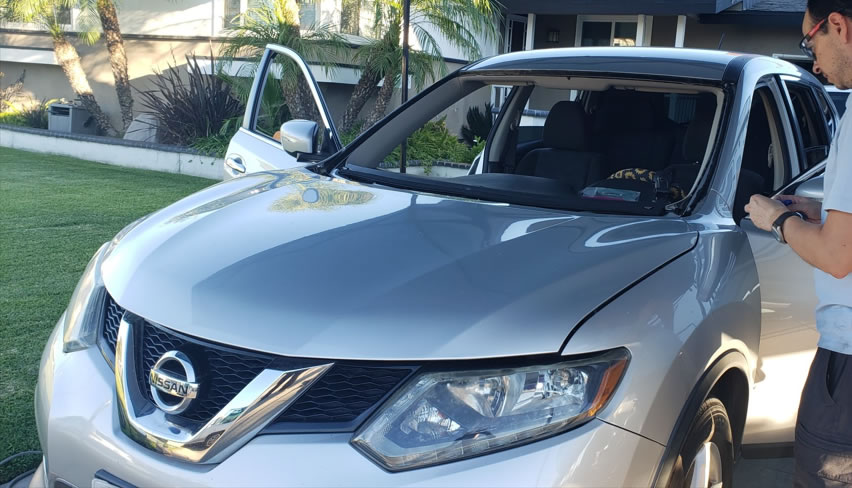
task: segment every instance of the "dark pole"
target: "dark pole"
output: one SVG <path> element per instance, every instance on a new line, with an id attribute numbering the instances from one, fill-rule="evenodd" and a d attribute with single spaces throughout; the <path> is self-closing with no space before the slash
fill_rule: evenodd
<path id="1" fill-rule="evenodd" d="M 408 90 L 408 71 L 409 49 L 408 32 L 409 34 L 410 6 L 410 0 L 403 0 L 403 40 L 402 53 L 401 104 L 407 102 Z M 407 149 L 407 139 L 402 142 L 401 151 L 400 173 L 406 173 Z"/>

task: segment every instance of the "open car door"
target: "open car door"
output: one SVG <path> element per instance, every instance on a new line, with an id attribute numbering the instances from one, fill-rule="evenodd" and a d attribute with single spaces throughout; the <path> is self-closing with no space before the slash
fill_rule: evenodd
<path id="1" fill-rule="evenodd" d="M 242 125 L 231 140 L 226 154 L 224 171 L 226 179 L 258 171 L 289 168 L 322 160 L 338 151 L 342 146 L 318 85 L 305 61 L 291 49 L 269 43 L 256 72 Z"/>

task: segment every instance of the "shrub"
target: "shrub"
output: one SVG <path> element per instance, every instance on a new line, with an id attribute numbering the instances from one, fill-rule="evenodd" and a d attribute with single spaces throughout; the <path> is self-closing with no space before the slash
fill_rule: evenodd
<path id="1" fill-rule="evenodd" d="M 33 100 L 28 104 L 24 106 L 17 104 L 13 104 L 6 101 L 5 104 L 7 108 L 0 115 L 0 123 L 28 127 L 44 129 L 48 129 L 48 110 L 50 105 L 58 100 L 53 99 L 51 100 L 42 100 L 40 103 Z"/>
<path id="2" fill-rule="evenodd" d="M 223 77 L 203 73 L 194 54 L 186 57 L 189 71 L 187 81 L 183 80 L 177 67 L 170 64 L 165 72 L 156 73 L 153 82 L 155 89 L 145 91 L 137 90 L 141 96 L 141 104 L 157 119 L 159 143 L 189 146 L 199 140 L 221 135 L 221 131 L 226 121 L 243 114 L 244 106 L 233 94 L 230 86 Z M 211 57 L 211 64 L 215 66 L 215 59 Z"/>
<path id="3" fill-rule="evenodd" d="M 489 103 L 485 105 L 484 113 L 479 107 L 473 106 L 469 108 L 466 117 L 467 124 L 462 129 L 462 137 L 467 144 L 474 145 L 475 139 L 486 140 L 489 134 L 493 124 L 492 115 L 492 105 Z"/>
<path id="4" fill-rule="evenodd" d="M 475 137 L 471 147 L 462 142 L 446 128 L 445 117 L 435 121 L 430 121 L 409 136 L 407 150 L 407 160 L 412 162 L 416 161 L 423 165 L 427 174 L 435 162 L 445 161 L 466 164 L 470 164 L 484 147 L 486 140 Z M 349 131 L 339 134 L 342 144 L 347 145 L 361 133 L 361 126 L 364 122 L 357 122 Z M 398 166 L 401 156 L 401 151 L 398 146 L 394 151 L 387 156 L 384 162 L 394 166 Z"/>
<path id="5" fill-rule="evenodd" d="M 239 116 L 228 120 L 223 124 L 218 134 L 208 136 L 196 139 L 190 146 L 205 154 L 213 156 L 221 157 L 225 156 L 231 139 L 235 134 L 242 123 L 243 116 Z"/>

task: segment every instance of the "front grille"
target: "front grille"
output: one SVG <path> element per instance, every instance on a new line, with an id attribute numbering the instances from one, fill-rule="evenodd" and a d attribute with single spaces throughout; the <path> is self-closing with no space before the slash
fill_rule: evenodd
<path id="1" fill-rule="evenodd" d="M 412 372 L 412 368 L 377 368 L 343 365 L 336 365 L 317 382 L 314 386 L 304 394 L 289 408 L 278 417 L 277 422 L 312 424 L 333 423 L 337 424 L 350 423 L 371 410 Z"/>
<path id="2" fill-rule="evenodd" d="M 121 307 L 107 294 L 105 302 L 104 317 L 104 324 L 102 334 L 103 339 L 105 340 L 111 351 L 114 355 L 118 332 L 121 319 L 124 313 L 125 309 Z"/>
<path id="3" fill-rule="evenodd" d="M 179 350 L 189 355 L 198 376 L 197 382 L 201 383 L 201 390 L 189 409 L 177 416 L 196 422 L 207 422 L 241 391 L 250 382 L 272 362 L 273 357 L 210 344 L 178 334 L 145 322 L 140 339 L 140 345 L 137 355 L 138 360 L 137 367 L 140 388 L 153 403 L 148 377 L 154 365 L 165 352 Z"/>
<path id="4" fill-rule="evenodd" d="M 267 367 L 280 367 L 291 369 L 317 364 L 317 360 L 301 360 L 252 352 L 212 343 L 178 333 L 141 320 L 142 327 L 134 328 L 138 346 L 134 352 L 138 384 L 141 392 L 153 403 L 148 377 L 153 366 L 164 353 L 174 350 L 182 351 L 191 358 L 201 389 L 189 409 L 175 416 L 195 422 L 207 423 L 250 382 Z M 367 364 L 336 364 L 292 405 L 275 420 L 270 428 L 276 432 L 345 431 L 354 430 L 363 419 L 373 411 L 415 370 L 411 367 L 377 367 Z M 114 355 L 120 321 L 125 311 L 108 294 L 105 303 L 101 347 L 108 348 Z"/>

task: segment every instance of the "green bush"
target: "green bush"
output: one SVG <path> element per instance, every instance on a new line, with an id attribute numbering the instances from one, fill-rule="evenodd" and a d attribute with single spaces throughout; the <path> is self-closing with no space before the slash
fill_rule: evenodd
<path id="1" fill-rule="evenodd" d="M 429 121 L 421 128 L 416 131 L 408 138 L 407 157 L 408 161 L 419 161 L 426 169 L 426 173 L 430 173 L 431 165 L 438 161 L 466 164 L 470 164 L 484 146 L 484 142 L 478 142 L 470 147 L 461 141 L 447 129 L 444 117 L 436 121 Z M 385 162 L 398 164 L 401 158 L 399 146 L 385 160 Z"/>
<path id="2" fill-rule="evenodd" d="M 193 148 L 207 155 L 219 157 L 224 157 L 231 139 L 242 124 L 243 116 L 236 116 L 225 121 L 217 134 L 197 138 L 189 145 Z"/>
<path id="3" fill-rule="evenodd" d="M 482 111 L 478 106 L 471 106 L 468 110 L 466 117 L 467 124 L 462 129 L 462 137 L 466 143 L 473 145 L 476 139 L 486 139 L 490 132 L 493 124 L 492 115 L 493 106 L 488 102 Z"/>
<path id="4" fill-rule="evenodd" d="M 20 114 L 14 111 L 8 110 L 0 113 L 0 124 L 3 124 L 19 126 L 25 126 L 26 122 Z"/>
<path id="5" fill-rule="evenodd" d="M 58 100 L 55 99 L 51 100 L 43 100 L 39 102 L 32 100 L 30 104 L 23 106 L 5 101 L 5 110 L 0 113 L 0 123 L 28 127 L 44 129 L 48 129 L 48 112 L 49 106 Z"/>

